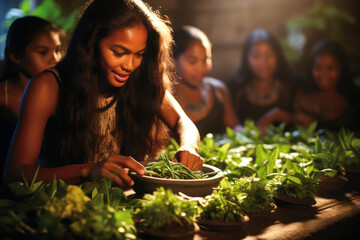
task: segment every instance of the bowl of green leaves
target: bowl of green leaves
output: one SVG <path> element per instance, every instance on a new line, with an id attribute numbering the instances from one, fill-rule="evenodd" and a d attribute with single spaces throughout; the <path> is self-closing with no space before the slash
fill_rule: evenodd
<path id="1" fill-rule="evenodd" d="M 178 194 L 180 192 L 191 197 L 203 197 L 209 195 L 213 192 L 213 188 L 217 187 L 224 176 L 221 170 L 213 166 L 204 164 L 198 171 L 192 171 L 180 163 L 172 163 L 166 155 L 160 155 L 160 159 L 155 162 L 140 162 L 145 166 L 146 170 L 145 175 L 139 175 L 134 172 L 129 173 L 135 184 L 132 187 L 136 194 L 136 195 L 140 197 L 147 193 L 153 193 L 157 188 L 162 187 L 166 189 L 171 189 L 173 193 Z"/>

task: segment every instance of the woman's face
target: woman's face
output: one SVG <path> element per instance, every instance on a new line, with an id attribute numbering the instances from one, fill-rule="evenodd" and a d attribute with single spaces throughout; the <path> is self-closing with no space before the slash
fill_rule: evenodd
<path id="1" fill-rule="evenodd" d="M 28 75 L 33 76 L 45 70 L 54 66 L 62 57 L 60 36 L 57 32 L 49 31 L 50 32 L 45 32 L 36 37 L 25 49 L 25 54 L 18 59 L 18 63 L 20 66 Z"/>
<path id="2" fill-rule="evenodd" d="M 313 78 L 317 86 L 322 90 L 327 90 L 336 89 L 337 84 L 340 76 L 340 67 L 339 63 L 334 56 L 328 53 L 318 55 L 315 59 L 314 64 L 312 72 Z"/>
<path id="3" fill-rule="evenodd" d="M 273 78 L 275 72 L 277 68 L 277 57 L 275 52 L 272 47 L 268 43 L 264 42 L 260 42 L 252 46 L 248 55 L 248 62 L 251 69 L 254 75 L 259 79 L 268 79 Z"/>
<path id="4" fill-rule="evenodd" d="M 108 82 L 112 87 L 122 87 L 127 81 L 131 73 L 132 73 L 140 66 L 146 47 L 148 33 L 146 28 L 141 24 L 128 28 L 119 29 L 115 31 L 108 36 L 100 40 L 99 47 L 101 58 L 101 62 L 106 74 Z"/>
<path id="5" fill-rule="evenodd" d="M 182 82 L 183 81 L 192 86 L 196 87 L 200 85 L 203 79 L 209 71 L 211 67 L 211 52 L 206 50 L 203 44 L 199 41 L 195 41 L 190 44 L 188 48 L 175 59 L 175 66 L 177 75 L 182 78 Z"/>

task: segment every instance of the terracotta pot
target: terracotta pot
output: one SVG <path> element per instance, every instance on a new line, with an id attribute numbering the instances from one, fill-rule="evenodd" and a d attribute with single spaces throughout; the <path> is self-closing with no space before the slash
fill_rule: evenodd
<path id="1" fill-rule="evenodd" d="M 294 197 L 287 196 L 283 195 L 279 195 L 274 197 L 276 205 L 279 206 L 287 208 L 310 208 L 311 206 L 316 204 L 316 200 L 315 199 L 310 197 L 302 199 L 301 200 Z"/>
<path id="2" fill-rule="evenodd" d="M 349 182 L 354 183 L 355 183 L 359 184 L 360 182 L 360 167 L 354 168 L 347 167 L 345 168 L 346 174 L 347 179 L 348 177 Z"/>
<path id="3" fill-rule="evenodd" d="M 142 234 L 145 239 L 154 239 L 158 240 L 173 239 L 190 239 L 188 240 L 193 239 L 194 234 L 200 230 L 199 226 L 195 223 L 191 224 L 193 225 L 181 226 L 175 226 L 167 227 L 163 230 L 153 231 L 154 230 L 145 229 L 141 229 L 140 228 L 139 233 L 141 236 Z"/>
<path id="4" fill-rule="evenodd" d="M 198 223 L 201 228 L 206 230 L 220 232 L 240 231 L 244 231 L 243 227 L 245 223 L 249 221 L 249 217 L 247 216 L 245 216 L 242 221 L 236 222 L 226 222 L 218 220 L 209 220 L 203 219 L 205 220 L 199 220 Z"/>
<path id="5" fill-rule="evenodd" d="M 321 177 L 319 183 L 317 187 L 317 194 L 318 196 L 327 197 L 332 197 L 343 193 L 347 182 L 348 182 L 348 179 L 343 176 L 335 175 L 337 176 L 331 177 Z"/>

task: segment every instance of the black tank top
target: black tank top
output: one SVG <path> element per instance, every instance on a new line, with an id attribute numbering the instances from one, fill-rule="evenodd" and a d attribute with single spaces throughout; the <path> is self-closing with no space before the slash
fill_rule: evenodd
<path id="1" fill-rule="evenodd" d="M 216 91 L 214 86 L 210 84 L 211 91 L 214 97 L 213 107 L 211 109 L 207 116 L 195 123 L 199 131 L 201 138 L 202 138 L 208 133 L 210 133 L 221 134 L 225 132 L 224 119 L 224 113 L 225 111 L 224 104 L 219 98 Z"/>

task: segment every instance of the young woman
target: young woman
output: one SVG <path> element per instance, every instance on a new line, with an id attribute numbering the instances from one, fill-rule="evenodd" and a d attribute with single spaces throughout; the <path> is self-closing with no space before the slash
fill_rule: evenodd
<path id="1" fill-rule="evenodd" d="M 0 79 L 0 130 L 1 134 L 0 139 L 0 165 L 1 163 L 0 176 L 2 180 L 3 167 L 8 149 L 16 124 L 19 112 L 21 99 L 25 88 L 31 78 L 46 69 L 53 67 L 60 59 L 62 55 L 62 43 L 64 35 L 62 30 L 53 24 L 43 19 L 32 16 L 27 16 L 15 20 L 11 25 L 8 31 L 7 36 L 5 50 L 5 61 L 4 71 Z"/>
<path id="2" fill-rule="evenodd" d="M 269 124 L 273 122 L 272 119 L 265 119 L 270 112 L 275 119 L 280 109 L 290 110 L 292 103 L 292 75 L 277 39 L 267 31 L 263 29 L 255 29 L 250 34 L 246 40 L 244 46 L 241 60 L 242 64 L 239 70 L 229 81 L 229 88 L 233 97 L 233 103 L 240 122 L 244 122 L 247 118 L 254 121 L 263 129 Z"/>
<path id="3" fill-rule="evenodd" d="M 36 161 L 40 166 L 38 179 L 49 180 L 55 176 L 67 182 L 74 184 L 107 176 L 120 186 L 134 185 L 128 173 L 130 168 L 139 174 L 145 174 L 145 168 L 137 161 L 154 158 L 163 145 L 164 122 L 178 140 L 180 148 L 172 161 L 178 161 L 193 170 L 199 169 L 204 162 L 197 152 L 199 137 L 197 129 L 178 104 L 167 90 L 171 60 L 171 34 L 167 22 L 163 20 L 142 2 L 138 0 L 94 0 L 86 9 L 75 29 L 69 44 L 66 56 L 54 69 L 44 72 L 31 80 L 25 92 L 18 123 L 9 152 L 6 171 L 6 181 L 10 181 L 19 178 L 21 170 L 27 178 L 31 179 L 36 169 Z"/>
<path id="4" fill-rule="evenodd" d="M 350 74 L 347 58 L 345 51 L 337 42 L 329 40 L 321 40 L 315 44 L 308 60 L 307 82 L 304 88 L 298 91 L 296 97 L 294 104 L 294 113 L 292 117 L 293 123 L 298 125 L 307 126 L 314 121 L 318 122 L 317 127 L 326 129 L 339 130 L 342 126 L 347 128 L 354 129 L 358 128 L 359 117 L 356 109 L 358 101 L 359 91 L 354 84 L 353 79 Z"/>
<path id="5" fill-rule="evenodd" d="M 174 31 L 174 48 L 173 52 L 176 72 L 178 79 L 178 83 L 175 87 L 175 96 L 187 115 L 195 124 L 199 130 L 201 137 L 205 136 L 208 133 L 224 133 L 226 127 L 231 127 L 235 129 L 240 129 L 241 127 L 232 106 L 229 93 L 224 83 L 217 79 L 206 76 L 211 68 L 212 63 L 211 56 L 211 45 L 206 35 L 198 28 L 191 26 L 183 26 Z"/>

